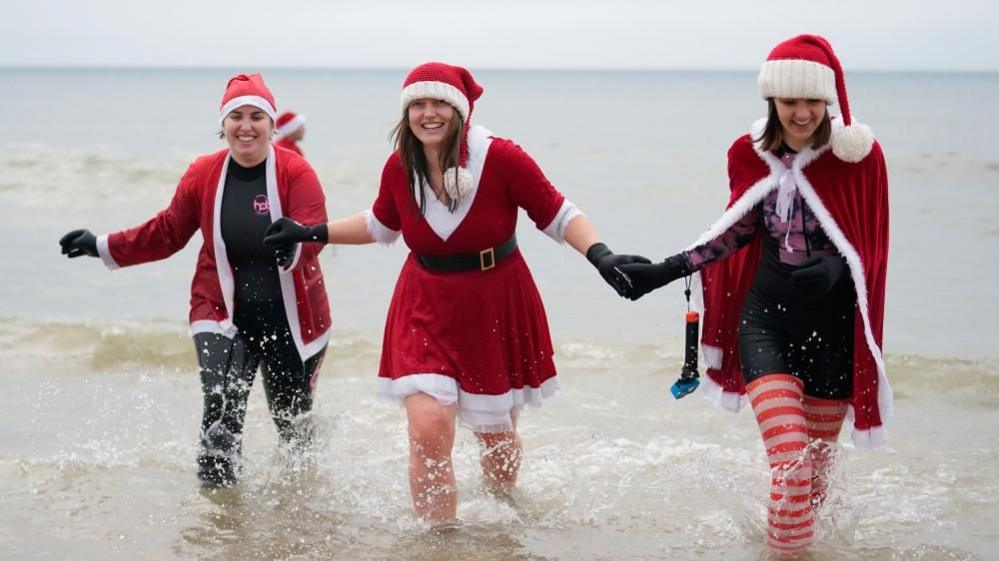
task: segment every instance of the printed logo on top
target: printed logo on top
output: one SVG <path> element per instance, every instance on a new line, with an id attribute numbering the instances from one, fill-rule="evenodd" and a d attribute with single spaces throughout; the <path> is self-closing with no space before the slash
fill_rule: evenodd
<path id="1" fill-rule="evenodd" d="M 253 203 L 253 209 L 256 215 L 260 216 L 269 215 L 269 201 L 266 194 L 260 194 L 255 197 Z"/>

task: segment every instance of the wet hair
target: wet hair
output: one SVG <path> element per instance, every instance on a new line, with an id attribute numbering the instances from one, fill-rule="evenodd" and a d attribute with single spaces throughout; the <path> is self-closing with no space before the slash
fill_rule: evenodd
<path id="1" fill-rule="evenodd" d="M 421 215 L 426 215 L 426 196 L 423 188 L 416 189 L 428 180 L 428 167 L 422 143 L 410 129 L 408 113 L 409 107 L 403 109 L 401 119 L 393 128 L 390 135 L 396 151 L 407 174 L 409 186 Z M 456 108 L 443 141 L 439 163 L 440 169 L 446 172 L 449 168 L 457 168 L 460 157 L 460 151 L 464 122 Z M 452 200 L 449 194 L 444 192 L 445 202 L 452 213 L 456 210 L 459 202 L 457 199 Z M 417 191 L 419 195 L 418 201 L 416 197 Z"/>
<path id="2" fill-rule="evenodd" d="M 779 118 L 775 100 L 771 96 L 768 100 L 768 115 L 766 124 L 760 137 L 752 139 L 756 142 L 760 142 L 761 148 L 765 151 L 776 152 L 783 145 L 783 127 Z M 822 120 L 813 134 L 811 148 L 816 149 L 828 143 L 831 137 L 832 127 L 827 104 Z"/>

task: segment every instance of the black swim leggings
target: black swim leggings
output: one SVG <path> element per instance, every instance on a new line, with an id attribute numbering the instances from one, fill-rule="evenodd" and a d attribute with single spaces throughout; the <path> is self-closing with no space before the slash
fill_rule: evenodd
<path id="1" fill-rule="evenodd" d="M 290 333 L 283 305 L 280 301 L 267 302 L 238 303 L 234 322 L 240 332 L 232 339 L 219 334 L 203 333 L 194 336 L 202 385 L 204 402 L 202 429 L 204 453 L 211 453 L 213 447 L 229 448 L 218 452 L 239 454 L 248 397 L 258 366 L 262 371 L 263 383 L 271 415 L 281 438 L 286 441 L 308 437 L 298 432 L 300 417 L 311 410 L 316 377 L 325 353 L 325 348 L 307 360 L 302 361 Z M 212 433 L 216 438 L 207 438 Z"/>

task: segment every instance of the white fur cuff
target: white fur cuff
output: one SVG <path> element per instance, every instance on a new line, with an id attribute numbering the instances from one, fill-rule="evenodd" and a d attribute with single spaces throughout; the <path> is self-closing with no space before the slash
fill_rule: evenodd
<path id="1" fill-rule="evenodd" d="M 393 244 L 400 234 L 400 231 L 393 230 L 387 227 L 378 220 L 370 209 L 363 212 L 366 227 L 368 232 L 376 242 L 386 245 Z"/>

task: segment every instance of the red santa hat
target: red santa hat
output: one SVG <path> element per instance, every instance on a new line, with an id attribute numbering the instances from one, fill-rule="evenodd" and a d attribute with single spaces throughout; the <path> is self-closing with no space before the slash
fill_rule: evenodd
<path id="1" fill-rule="evenodd" d="M 277 134 L 280 138 L 294 133 L 305 124 L 306 120 L 304 115 L 295 113 L 291 111 L 285 111 L 278 116 L 276 122 Z"/>
<path id="2" fill-rule="evenodd" d="M 237 108 L 246 105 L 257 107 L 266 113 L 273 121 L 276 117 L 276 106 L 273 96 L 265 84 L 260 74 L 252 74 L 248 75 L 240 74 L 231 78 L 228 83 L 220 107 L 220 123 L 231 112 Z"/>
<path id="3" fill-rule="evenodd" d="M 405 80 L 401 96 L 401 105 L 404 111 L 414 100 L 426 98 L 444 100 L 455 108 L 464 122 L 464 129 L 462 133 L 458 166 L 445 171 L 444 176 L 445 190 L 452 199 L 456 199 L 470 190 L 475 180 L 467 169 L 468 149 L 467 141 L 471 115 L 476 100 L 480 97 L 484 90 L 474 79 L 468 69 L 437 62 L 430 62 L 418 66 L 412 70 Z"/>
<path id="4" fill-rule="evenodd" d="M 852 121 L 847 95 L 843 70 L 829 42 L 820 36 L 804 34 L 782 42 L 773 49 L 764 63 L 759 74 L 758 83 L 761 96 L 765 99 L 776 97 L 788 98 L 821 99 L 839 106 L 842 120 L 842 127 L 837 123 L 834 128 L 831 141 L 833 153 L 842 160 L 849 162 L 859 162 L 867 156 L 873 144 L 873 134 L 867 126 Z"/>

